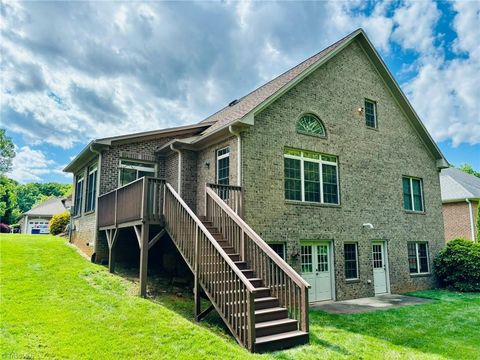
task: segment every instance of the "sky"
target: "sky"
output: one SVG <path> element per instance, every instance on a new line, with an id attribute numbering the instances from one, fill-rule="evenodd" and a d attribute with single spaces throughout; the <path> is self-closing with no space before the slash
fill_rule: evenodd
<path id="1" fill-rule="evenodd" d="M 0 124 L 15 143 L 17 155 L 9 176 L 21 182 L 70 181 L 70 175 L 62 173 L 63 168 L 91 139 L 195 123 L 285 71 L 361 26 L 375 46 L 449 162 L 455 165 L 466 162 L 480 169 L 480 1 L 439 2 L 424 0 L 420 1 L 278 2 L 225 1 L 193 2 L 22 2 L 0 1 L 0 68 L 1 73 Z"/>

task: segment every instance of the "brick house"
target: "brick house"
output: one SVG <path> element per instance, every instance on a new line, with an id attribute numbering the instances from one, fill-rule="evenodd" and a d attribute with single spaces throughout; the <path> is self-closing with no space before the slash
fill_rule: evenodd
<path id="1" fill-rule="evenodd" d="M 478 211 L 480 199 L 480 178 L 466 173 L 456 168 L 448 168 L 442 170 L 440 175 L 441 193 L 442 197 L 445 238 L 447 242 L 456 238 L 462 238 L 475 241 L 478 235 Z"/>
<path id="2" fill-rule="evenodd" d="M 195 300 L 203 291 L 239 342 L 254 352 L 308 341 L 308 302 L 346 299 L 432 288 L 436 283 L 431 271 L 433 259 L 444 244 L 439 171 L 448 164 L 367 37 L 363 30 L 359 29 L 199 123 L 194 125 L 92 141 L 64 170 L 75 174 L 75 228 L 73 242 L 97 261 L 108 261 L 112 272 L 125 234 L 137 240 L 139 248 L 141 293 L 145 295 L 149 250 L 170 238 L 195 276 Z M 215 288 L 218 283 L 235 287 L 226 293 Z M 202 314 L 197 300 L 196 315 L 199 320 Z M 238 291 L 241 300 L 228 298 Z M 232 310 L 229 306 L 240 305 L 240 310 Z"/>

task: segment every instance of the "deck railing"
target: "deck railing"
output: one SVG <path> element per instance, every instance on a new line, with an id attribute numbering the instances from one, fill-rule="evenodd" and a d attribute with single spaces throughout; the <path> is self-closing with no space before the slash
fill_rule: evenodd
<path id="1" fill-rule="evenodd" d="M 138 221 L 159 222 L 161 218 L 163 205 L 163 189 L 165 185 L 165 180 L 151 177 L 142 177 L 130 183 L 102 195 L 98 199 L 98 228 L 108 227 L 131 222 Z"/>
<path id="2" fill-rule="evenodd" d="M 217 228 L 241 256 L 242 260 L 247 262 L 249 267 L 254 270 L 258 277 L 264 279 L 264 286 L 269 287 L 273 296 L 278 298 L 281 306 L 287 308 L 289 317 L 298 321 L 299 330 L 308 332 L 308 289 L 310 285 L 276 253 L 271 249 L 269 245 L 256 234 L 211 188 L 206 187 L 206 218 L 213 223 L 213 227 Z"/>
<path id="3" fill-rule="evenodd" d="M 243 217 L 243 194 L 242 187 L 238 186 L 217 184 L 211 183 L 207 183 L 207 187 L 211 189 L 234 211 L 241 217 Z"/>
<path id="4" fill-rule="evenodd" d="M 252 350 L 255 342 L 255 327 L 254 310 L 255 289 L 198 218 L 171 186 L 166 183 L 164 214 L 165 228 L 194 274 L 215 308 L 239 343 Z"/>

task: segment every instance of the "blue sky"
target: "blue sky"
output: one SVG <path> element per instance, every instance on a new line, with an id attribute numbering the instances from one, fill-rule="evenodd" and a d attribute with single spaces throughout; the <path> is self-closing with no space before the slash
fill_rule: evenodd
<path id="1" fill-rule="evenodd" d="M 188 124 L 200 121 L 232 100 L 240 97 L 359 27 L 364 28 L 448 160 L 453 164 L 467 162 L 480 169 L 480 1 L 440 2 L 423 1 L 278 2 L 115 2 L 1 2 L 0 43 L 1 94 L 0 124 L 14 140 L 18 154 L 10 176 L 21 182 L 38 181 L 70 181 L 61 169 L 93 138 Z"/>

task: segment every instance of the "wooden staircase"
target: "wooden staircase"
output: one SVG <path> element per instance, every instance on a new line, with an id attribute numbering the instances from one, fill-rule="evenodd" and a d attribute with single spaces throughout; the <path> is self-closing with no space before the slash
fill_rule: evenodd
<path id="1" fill-rule="evenodd" d="M 166 183 L 165 188 L 163 212 L 166 230 L 195 276 L 195 315 L 198 320 L 203 316 L 200 307 L 200 290 L 204 292 L 238 342 L 253 352 L 260 352 L 283 349 L 302 344 L 308 343 L 308 284 L 282 259 L 210 188 L 206 188 L 206 216 L 197 217 L 170 185 Z"/>
<path id="2" fill-rule="evenodd" d="M 233 260 L 235 264 L 245 276 L 255 289 L 254 309 L 255 325 L 255 351 L 260 352 L 283 349 L 302 344 L 308 343 L 309 339 L 308 332 L 298 330 L 298 320 L 289 318 L 287 309 L 280 306 L 279 299 L 271 294 L 270 288 L 265 286 L 262 278 L 257 276 L 254 269 L 252 269 L 247 261 L 242 261 L 241 256 L 234 247 L 213 224 L 213 222 L 208 220 L 204 215 L 199 218 L 228 256 Z"/>

